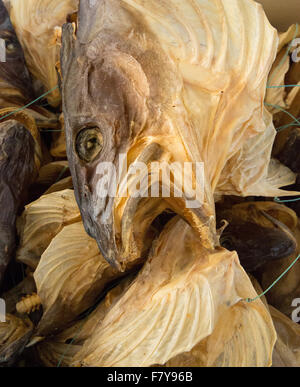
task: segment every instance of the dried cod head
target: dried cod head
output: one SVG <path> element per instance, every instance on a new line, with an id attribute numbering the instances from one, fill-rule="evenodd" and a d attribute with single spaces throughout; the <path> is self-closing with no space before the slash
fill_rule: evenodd
<path id="1" fill-rule="evenodd" d="M 298 244 L 293 232 L 298 223 L 298 219 L 295 212 L 281 204 L 273 202 L 248 202 L 234 205 L 231 208 L 218 211 L 218 215 L 219 219 L 226 220 L 229 224 L 225 229 L 221 236 L 220 241 L 221 245 L 231 251 L 237 251 L 241 263 L 245 270 L 251 272 L 256 270 L 265 264 L 293 256 L 298 250 Z"/>
<path id="2" fill-rule="evenodd" d="M 250 0 L 185 1 L 131 0 L 80 1 L 77 31 L 71 23 L 63 28 L 61 60 L 63 106 L 68 156 L 77 200 L 87 232 L 96 239 L 104 257 L 121 270 L 143 254 L 143 241 L 153 220 L 167 208 L 185 218 L 197 233 L 206 249 L 214 249 L 218 244 L 215 222 L 214 194 L 222 195 L 231 194 L 242 196 L 254 195 L 279 196 L 283 193 L 279 188 L 296 180 L 294 174 L 274 160 L 270 161 L 272 145 L 276 134 L 271 117 L 263 107 L 268 73 L 275 58 L 278 40 L 277 33 L 270 25 L 260 5 Z M 150 179 L 150 165 L 154 160 L 168 163 L 204 162 L 204 202 L 196 208 L 188 208 L 187 201 L 191 192 L 185 188 L 182 197 L 160 198 L 142 198 L 129 194 L 122 196 L 124 186 L 135 187 L 136 181 L 127 167 L 141 161 L 148 166 L 142 177 Z M 115 197 L 103 195 L 99 186 L 105 172 L 104 162 L 112 163 L 121 177 L 118 182 Z M 176 168 L 171 171 L 171 187 L 175 192 L 180 182 L 180 173 Z M 189 176 L 190 187 L 194 187 L 198 176 L 194 170 Z M 107 187 L 114 187 L 113 177 L 108 176 Z M 155 182 L 163 186 L 162 178 L 157 177 Z M 119 157 L 126 154 L 127 163 Z"/>
<path id="3" fill-rule="evenodd" d="M 281 312 L 290 317 L 293 312 L 294 308 L 292 304 L 293 299 L 300 293 L 300 283 L 299 279 L 300 273 L 300 263 L 298 260 L 284 277 L 280 281 L 277 285 L 272 288 L 266 295 L 268 302 Z M 268 287 L 272 283 L 292 264 L 300 253 L 300 224 L 293 231 L 298 244 L 298 248 L 295 253 L 290 255 L 288 258 L 277 261 L 275 266 L 270 263 L 266 263 L 260 270 L 261 283 L 264 288 Z"/>
<path id="4" fill-rule="evenodd" d="M 18 213 L 27 200 L 28 187 L 34 180 L 37 174 L 37 168 L 35 162 L 35 142 L 31 134 L 24 125 L 15 120 L 8 120 L 0 123 L 0 204 L 1 208 L 0 217 L 0 285 L 1 285 L 7 266 L 14 256 L 17 242 L 16 239 L 16 221 Z"/>

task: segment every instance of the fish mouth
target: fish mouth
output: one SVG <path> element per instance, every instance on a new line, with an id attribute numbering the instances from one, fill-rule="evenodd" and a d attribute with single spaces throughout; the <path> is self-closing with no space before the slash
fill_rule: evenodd
<path id="1" fill-rule="evenodd" d="M 164 161 L 166 166 L 170 156 L 158 143 L 153 142 L 147 145 L 131 165 L 145 164 L 144 174 L 140 175 L 138 181 L 143 183 L 139 185 L 138 196 L 131 187 L 136 186 L 136 177 L 126 175 L 126 187 L 129 193 L 126 197 L 122 196 L 124 189 L 124 180 L 120 183 L 118 191 L 119 196 L 112 198 L 106 198 L 106 213 L 109 206 L 111 208 L 105 222 L 103 222 L 103 210 L 101 213 L 102 217 L 98 215 L 94 216 L 93 227 L 93 235 L 97 242 L 100 250 L 105 259 L 115 268 L 120 271 L 125 271 L 131 266 L 143 261 L 148 254 L 153 242 L 159 235 L 163 228 L 165 223 L 164 219 L 169 219 L 173 216 L 178 215 L 191 225 L 199 235 L 204 246 L 209 249 L 213 249 L 217 242 L 214 232 L 214 223 L 213 217 L 208 215 L 203 204 L 191 209 L 188 205 L 190 197 L 185 191 L 179 192 L 176 176 L 170 175 L 169 187 L 159 173 L 153 177 L 153 171 L 150 167 L 152 162 Z M 162 194 L 170 190 L 170 196 Z"/>

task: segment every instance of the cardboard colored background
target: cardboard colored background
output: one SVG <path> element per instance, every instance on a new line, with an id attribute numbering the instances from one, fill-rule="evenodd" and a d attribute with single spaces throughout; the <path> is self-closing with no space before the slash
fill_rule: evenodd
<path id="1" fill-rule="evenodd" d="M 300 0 L 255 0 L 260 3 L 264 6 L 264 8 L 266 13 L 272 25 L 280 31 L 286 31 L 290 25 L 297 22 L 300 24 Z"/>

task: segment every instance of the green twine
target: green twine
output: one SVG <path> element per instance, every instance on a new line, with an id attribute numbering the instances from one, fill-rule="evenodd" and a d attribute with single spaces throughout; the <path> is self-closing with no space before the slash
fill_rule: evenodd
<path id="1" fill-rule="evenodd" d="M 249 303 L 253 302 L 258 299 L 265 295 L 275 284 L 277 284 L 280 279 L 293 267 L 300 258 L 300 254 L 287 269 L 271 284 L 263 293 L 252 299 L 248 298 L 244 300 Z"/>
<path id="2" fill-rule="evenodd" d="M 298 84 L 292 85 L 292 84 L 290 85 L 285 85 L 271 86 L 267 86 L 267 88 L 279 88 L 294 87 L 300 87 L 300 85 Z"/>
<path id="3" fill-rule="evenodd" d="M 64 351 L 57 364 L 57 368 L 59 368 L 61 365 L 65 357 L 69 351 L 70 347 L 76 340 L 80 334 L 85 323 L 86 322 L 84 318 L 86 317 L 95 309 L 93 305 L 92 307 L 88 309 L 88 311 L 84 314 L 82 322 L 79 325 L 79 327 L 71 341 L 69 342 L 67 347 L 65 351 Z"/>
<path id="4" fill-rule="evenodd" d="M 300 126 L 300 122 L 299 120 L 300 118 L 297 118 L 292 114 L 286 110 L 282 107 L 278 105 L 275 105 L 264 102 L 265 105 L 268 106 L 278 109 L 290 116 L 293 120 L 291 123 L 281 126 L 277 128 L 276 129 L 277 132 L 280 132 L 289 127 L 294 126 Z"/>
<path id="5" fill-rule="evenodd" d="M 267 106 L 269 106 L 280 110 L 284 112 L 294 119 L 294 121 L 289 124 L 284 125 L 277 128 L 276 129 L 277 132 L 280 132 L 285 129 L 292 126 L 299 126 L 300 122 L 299 120 L 286 110 L 282 107 L 278 105 L 273 105 L 265 102 L 264 104 Z M 267 86 L 267 88 L 271 88 L 294 87 L 300 87 L 300 85 L 294 85 L 290 84 L 292 85 L 287 85 L 271 86 Z"/>
<path id="6" fill-rule="evenodd" d="M 300 121 L 293 115 L 289 112 L 287 111 L 282 107 L 278 105 L 276 105 L 270 104 L 265 102 L 264 104 L 267 106 L 269 106 L 280 110 L 290 116 L 294 121 L 296 123 L 299 125 L 300 125 Z"/>
<path id="7" fill-rule="evenodd" d="M 58 176 L 56 182 L 55 180 L 55 185 L 59 180 L 60 182 L 60 180 L 64 174 L 69 168 L 69 166 L 65 166 L 62 170 Z"/>
<path id="8" fill-rule="evenodd" d="M 57 368 L 60 368 L 63 361 L 66 355 L 69 350 L 69 346 L 68 346 L 62 355 L 59 361 L 58 360 Z M 82 330 L 78 330 L 77 334 L 74 337 L 69 344 L 70 345 L 72 345 L 79 335 L 81 331 Z M 83 322 L 82 326 L 84 324 Z"/>
<path id="9" fill-rule="evenodd" d="M 275 202 L 280 203 L 289 203 L 296 202 L 300 200 L 300 197 L 298 198 L 286 200 L 282 200 L 277 197 L 275 197 L 274 200 Z"/>
<path id="10" fill-rule="evenodd" d="M 25 109 L 33 104 L 44 97 L 49 94 L 53 91 L 58 88 L 58 85 L 55 86 L 55 87 L 41 95 L 41 96 L 37 98 L 31 102 L 27 104 L 20 108 L 16 109 L 16 110 L 11 112 L 0 118 L 0 121 L 18 112 L 25 110 Z"/>
<path id="11" fill-rule="evenodd" d="M 284 131 L 283 130 L 288 128 L 289 127 L 295 126 L 296 127 L 300 125 L 294 122 L 292 122 L 292 123 L 281 126 L 277 128 L 276 129 L 277 133 L 278 132 Z"/>

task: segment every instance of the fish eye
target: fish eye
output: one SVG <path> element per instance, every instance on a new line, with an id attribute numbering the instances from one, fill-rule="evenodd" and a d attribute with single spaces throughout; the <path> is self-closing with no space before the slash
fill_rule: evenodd
<path id="1" fill-rule="evenodd" d="M 220 242 L 221 246 L 230 251 L 232 251 L 236 248 L 234 248 L 234 244 L 232 238 L 231 238 L 227 236 L 225 237 L 221 237 Z"/>
<path id="2" fill-rule="evenodd" d="M 10 40 L 6 40 L 6 51 L 9 53 L 11 53 L 15 51 L 17 47 L 15 43 Z"/>
<path id="3" fill-rule="evenodd" d="M 103 146 L 103 137 L 98 127 L 94 127 L 92 128 L 86 128 L 80 131 L 76 139 L 76 151 L 80 159 L 86 162 L 90 162 L 94 160 L 102 150 Z"/>

